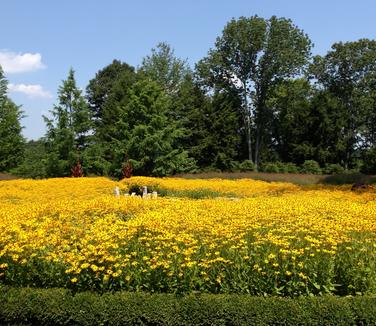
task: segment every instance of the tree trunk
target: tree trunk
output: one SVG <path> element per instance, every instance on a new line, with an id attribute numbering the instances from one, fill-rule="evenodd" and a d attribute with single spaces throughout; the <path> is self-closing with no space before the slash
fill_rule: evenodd
<path id="1" fill-rule="evenodd" d="M 245 118 L 246 132 L 246 139 L 248 150 L 248 159 L 253 162 L 252 148 L 251 131 L 250 117 L 248 114 Z"/>
<path id="2" fill-rule="evenodd" d="M 256 168 L 258 171 L 260 160 L 260 148 L 262 139 L 262 135 L 264 124 L 265 115 L 264 112 L 264 105 L 259 104 L 258 107 L 256 122 L 256 131 L 255 150 L 255 160 Z"/>
<path id="3" fill-rule="evenodd" d="M 243 81 L 244 89 L 243 93 L 244 101 L 244 119 L 245 125 L 246 139 L 248 151 L 248 159 L 253 162 L 252 148 L 251 129 L 251 121 L 250 112 L 248 107 L 248 103 L 246 87 L 246 83 L 244 82 Z"/>
<path id="4" fill-rule="evenodd" d="M 256 169 L 258 172 L 259 166 L 259 151 L 261 140 L 261 126 L 259 125 L 257 126 L 256 135 L 255 152 L 255 161 Z"/>

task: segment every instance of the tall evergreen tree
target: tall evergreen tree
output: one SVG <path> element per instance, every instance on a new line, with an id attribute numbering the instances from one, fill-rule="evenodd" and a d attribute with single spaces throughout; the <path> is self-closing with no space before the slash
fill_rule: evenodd
<path id="1" fill-rule="evenodd" d="M 113 142 L 113 150 L 116 155 L 116 161 L 118 162 L 117 171 L 119 174 L 122 162 L 131 159 L 134 165 L 134 172 L 137 174 L 150 175 L 166 175 L 189 170 L 195 166 L 194 161 L 188 157 L 188 153 L 180 146 L 180 139 L 183 135 L 183 131 L 169 115 L 171 103 L 170 99 L 164 92 L 157 83 L 148 79 L 144 79 L 135 83 L 129 91 L 128 101 L 120 104 L 121 117 L 115 125 L 118 133 L 117 137 Z"/>
<path id="2" fill-rule="evenodd" d="M 7 96 L 7 82 L 0 65 L 0 171 L 6 171 L 17 166 L 22 161 L 25 141 L 22 135 L 22 128 L 20 121 L 23 116 L 23 113 L 19 106 L 15 105 Z"/>
<path id="3" fill-rule="evenodd" d="M 7 89 L 8 83 L 5 77 L 1 65 L 0 68 L 0 106 L 2 106 L 6 100 L 7 98 Z"/>
<path id="4" fill-rule="evenodd" d="M 59 103 L 50 111 L 52 115 L 52 120 L 44 116 L 47 126 L 47 132 L 45 137 L 47 148 L 47 174 L 50 176 L 66 176 L 70 175 L 71 168 L 77 160 L 81 160 L 84 151 L 89 144 L 91 125 L 90 113 L 85 99 L 76 84 L 73 69 L 70 69 L 67 79 L 63 81 L 62 85 L 59 88 L 58 93 Z"/>

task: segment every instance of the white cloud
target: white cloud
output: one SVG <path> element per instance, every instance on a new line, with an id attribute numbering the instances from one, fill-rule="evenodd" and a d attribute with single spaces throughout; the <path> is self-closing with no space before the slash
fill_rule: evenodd
<path id="1" fill-rule="evenodd" d="M 5 73 L 10 73 L 8 74 L 16 73 L 20 73 L 33 71 L 46 68 L 46 67 L 42 62 L 42 57 L 40 53 L 15 53 L 10 51 L 4 50 L 0 50 L 0 64 Z"/>
<path id="2" fill-rule="evenodd" d="M 8 83 L 8 89 L 10 92 L 26 94 L 25 95 L 31 98 L 45 98 L 49 99 L 53 97 L 52 96 L 48 91 L 44 90 L 42 86 L 37 84 L 31 84 L 27 85 L 23 84 L 14 84 L 10 83 L 9 85 Z"/>

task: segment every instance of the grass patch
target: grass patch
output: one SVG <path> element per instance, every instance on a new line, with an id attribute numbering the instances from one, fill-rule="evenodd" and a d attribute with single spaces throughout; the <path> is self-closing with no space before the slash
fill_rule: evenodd
<path id="1" fill-rule="evenodd" d="M 251 179 L 269 182 L 287 182 L 299 185 L 304 185 L 315 184 L 320 183 L 322 179 L 326 177 L 325 175 L 303 174 L 281 173 L 275 173 L 253 172 L 212 172 L 208 173 L 188 174 L 175 175 L 175 177 L 190 179 Z"/>
<path id="2" fill-rule="evenodd" d="M 342 173 L 330 175 L 303 174 L 277 173 L 251 172 L 209 172 L 211 173 L 187 174 L 176 175 L 176 177 L 188 179 L 212 179 L 216 178 L 223 179 L 251 179 L 269 182 L 287 182 L 299 185 L 313 185 L 317 184 L 332 185 L 341 185 L 358 183 L 359 182 L 367 184 L 376 184 L 376 175 L 367 175 L 360 173 Z"/>
<path id="3" fill-rule="evenodd" d="M 222 197 L 229 197 L 227 198 L 235 197 L 239 197 L 239 195 L 234 193 L 225 193 L 212 190 L 208 189 L 204 189 L 184 190 L 177 190 L 163 189 L 159 189 L 158 193 L 162 196 L 171 197 L 187 198 L 194 199 L 208 199 Z"/>

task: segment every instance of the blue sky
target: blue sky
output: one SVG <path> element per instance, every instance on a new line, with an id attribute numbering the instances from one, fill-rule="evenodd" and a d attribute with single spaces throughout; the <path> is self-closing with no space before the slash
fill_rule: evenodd
<path id="1" fill-rule="evenodd" d="M 142 60 L 158 42 L 165 41 L 173 47 L 177 56 L 187 60 L 192 66 L 205 55 L 227 22 L 233 17 L 258 15 L 267 18 L 273 15 L 287 17 L 308 34 L 315 45 L 313 54 L 325 54 L 336 41 L 352 41 L 361 38 L 376 39 L 376 24 L 375 19 L 376 1 L 372 0 L 320 0 L 310 1 L 298 0 L 193 0 L 189 1 L 169 0 L 139 0 L 135 1 L 119 0 L 96 1 L 92 0 L 66 0 L 62 1 L 40 0 L 3 0 L 1 4 L 0 35 L 0 64 L 6 67 L 6 76 L 10 84 L 10 96 L 17 104 L 21 104 L 27 117 L 23 119 L 24 135 L 29 139 L 37 139 L 45 133 L 45 126 L 41 116 L 47 113 L 56 101 L 57 88 L 66 77 L 70 67 L 75 68 L 78 86 L 84 89 L 95 73 L 116 58 L 135 66 L 139 66 Z"/>

